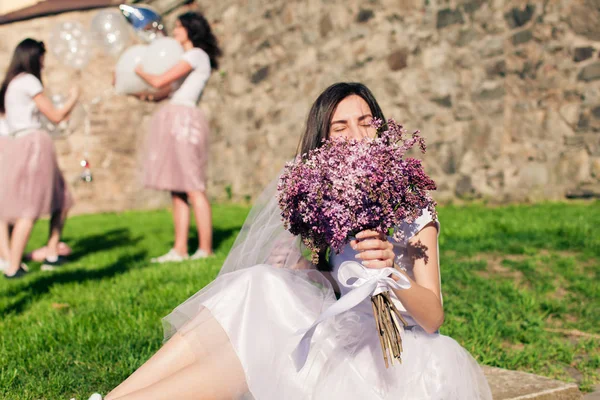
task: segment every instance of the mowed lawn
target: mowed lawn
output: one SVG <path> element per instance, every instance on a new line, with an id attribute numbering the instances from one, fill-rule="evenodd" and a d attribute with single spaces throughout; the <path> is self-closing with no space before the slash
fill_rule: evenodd
<path id="1" fill-rule="evenodd" d="M 0 399 L 85 399 L 94 391 L 106 393 L 130 374 L 162 345 L 161 317 L 212 280 L 223 262 L 248 211 L 247 206 L 219 205 L 214 208 L 215 259 L 153 266 L 148 260 L 167 251 L 171 243 L 172 225 L 169 211 L 131 212 L 72 217 L 68 222 L 64 238 L 74 249 L 70 264 L 57 272 L 39 272 L 39 264 L 30 263 L 31 274 L 19 281 L 0 280 Z M 446 318 L 442 333 L 454 337 L 482 364 L 526 371 L 564 380 L 575 381 L 585 390 L 600 381 L 600 202 L 487 207 L 482 205 L 440 207 L 439 215 L 442 227 L 440 241 L 443 289 Z M 47 221 L 38 221 L 29 248 L 43 244 L 47 229 Z M 189 242 L 194 251 L 195 235 Z"/>

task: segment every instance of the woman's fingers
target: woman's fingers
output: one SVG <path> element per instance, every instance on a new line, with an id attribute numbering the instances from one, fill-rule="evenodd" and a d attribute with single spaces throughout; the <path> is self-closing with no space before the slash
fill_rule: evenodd
<path id="1" fill-rule="evenodd" d="M 355 240 L 351 241 L 351 245 L 354 250 L 358 251 L 382 249 L 387 249 L 391 250 L 394 246 L 388 241 L 377 238 L 375 239 L 371 239 Z"/>
<path id="2" fill-rule="evenodd" d="M 386 235 L 375 231 L 365 230 L 356 235 L 357 240 L 352 240 L 350 243 L 353 249 L 359 253 L 355 256 L 358 260 L 362 260 L 362 264 L 369 268 L 384 268 L 393 267 L 395 256 L 392 243 L 389 242 Z"/>
<path id="3" fill-rule="evenodd" d="M 386 240 L 386 235 L 382 233 L 371 230 L 365 230 L 356 234 L 355 237 L 360 240 L 372 238 L 378 238 L 382 240 Z"/>
<path id="4" fill-rule="evenodd" d="M 386 260 L 390 259 L 393 261 L 394 257 L 394 253 L 390 250 L 367 250 L 359 253 L 355 256 L 358 259 L 366 261 L 375 260 Z"/>
<path id="5" fill-rule="evenodd" d="M 393 266 L 393 259 L 387 259 L 383 260 L 379 260 L 363 261 L 362 264 L 363 265 L 368 268 L 373 269 L 392 268 Z"/>

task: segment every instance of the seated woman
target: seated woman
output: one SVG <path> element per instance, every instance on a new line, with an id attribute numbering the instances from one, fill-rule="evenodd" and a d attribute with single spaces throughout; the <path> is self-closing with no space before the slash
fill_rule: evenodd
<path id="1" fill-rule="evenodd" d="M 316 266 L 303 258 L 296 239 L 283 228 L 275 194 L 276 181 L 266 190 L 249 216 L 220 273 L 216 280 L 176 308 L 165 320 L 168 341 L 152 358 L 106 396 L 105 400 L 214 399 L 301 400 L 312 399 L 342 400 L 389 399 L 491 399 L 491 393 L 483 373 L 473 358 L 454 340 L 437 332 L 444 319 L 438 260 L 438 234 L 440 226 L 426 210 L 414 223 L 401 226 L 406 238 L 399 242 L 371 231 L 360 232 L 339 254 L 331 256 L 327 264 Z M 317 325 L 304 365 L 300 369 L 291 356 L 298 345 L 301 331 L 312 325 L 322 313 L 337 301 L 343 301 L 347 291 L 342 289 L 340 300 L 336 299 L 332 283 L 340 287 L 339 266 L 346 260 L 359 260 L 365 267 L 376 269 L 394 266 L 411 285 L 409 289 L 393 290 L 409 326 L 402 332 L 403 348 L 402 365 L 385 366 L 369 298 L 350 310 Z M 337 137 L 359 139 L 373 137 L 376 133 L 369 123 L 374 118 L 384 119 L 381 109 L 367 87 L 358 83 L 338 83 L 326 89 L 313 104 L 300 147 L 302 154 L 321 145 L 322 141 Z"/>

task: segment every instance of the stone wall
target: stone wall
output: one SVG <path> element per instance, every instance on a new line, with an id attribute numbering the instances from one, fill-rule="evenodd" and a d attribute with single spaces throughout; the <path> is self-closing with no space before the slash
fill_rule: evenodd
<path id="1" fill-rule="evenodd" d="M 240 200 L 257 194 L 295 152 L 309 106 L 323 88 L 339 80 L 363 81 L 373 90 L 387 116 L 404 122 L 408 129 L 421 129 L 430 146 L 425 158 L 426 168 L 438 183 L 437 200 L 485 198 L 494 202 L 533 201 L 571 197 L 600 196 L 600 4 L 597 0 L 496 1 L 470 0 L 316 0 L 294 1 L 223 0 L 218 2 L 198 2 L 212 24 L 225 52 L 220 71 L 212 76 L 201 103 L 211 123 L 210 195 L 215 198 Z M 90 159 L 96 179 L 91 185 L 77 181 L 84 138 L 81 132 L 57 141 L 62 164 L 78 198 L 78 212 L 160 206 L 168 200 L 166 195 L 142 190 L 140 183 L 139 151 L 149 117 L 156 106 L 123 96 L 109 95 L 110 71 L 115 61 L 98 55 L 80 77 L 62 67 L 49 55 L 44 81 L 50 89 L 66 91 L 71 84 L 80 84 L 87 101 L 104 92 L 103 101 L 92 107 L 92 132 L 90 136 Z M 0 71 L 5 69 L 9 54 L 20 39 L 29 35 L 46 40 L 54 23 L 73 18 L 88 23 L 95 11 L 70 13 L 0 26 Z M 171 23 L 177 11 L 167 18 Z"/>

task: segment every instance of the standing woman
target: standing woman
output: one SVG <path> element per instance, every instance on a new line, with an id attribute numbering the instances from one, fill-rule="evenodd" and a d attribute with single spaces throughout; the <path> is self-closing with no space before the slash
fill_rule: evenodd
<path id="1" fill-rule="evenodd" d="M 188 259 L 188 250 L 187 246 L 190 217 L 190 203 L 193 208 L 197 224 L 199 240 L 199 248 L 190 258 L 197 259 L 212 255 L 212 221 L 210 204 L 206 194 L 206 175 L 209 127 L 203 112 L 196 106 L 212 70 L 218 68 L 218 61 L 221 51 L 208 23 L 203 15 L 193 12 L 186 12 L 178 17 L 172 36 L 182 45 L 185 52 L 179 62 L 164 74 L 154 75 L 145 72 L 140 65 L 135 72 L 154 88 L 158 90 L 155 94 L 140 94 L 141 99 L 156 100 L 170 96 L 169 103 L 158 110 L 153 117 L 147 142 L 144 166 L 144 183 L 147 188 L 171 191 L 175 232 L 175 242 L 173 247 L 167 254 L 151 260 L 155 262 L 176 262 Z"/>
<path id="2" fill-rule="evenodd" d="M 51 122 L 58 123 L 66 118 L 76 103 L 79 93 L 77 89 L 71 89 L 68 100 L 62 109 L 56 109 L 45 94 L 41 79 L 41 71 L 44 65 L 45 45 L 41 42 L 28 38 L 17 45 L 4 80 L 0 88 L 0 113 L 5 113 L 10 139 L 4 142 L 0 157 L 0 220 L 13 225 L 10 241 L 9 265 L 5 269 L 4 274 L 6 278 L 19 278 L 27 272 L 21 266 L 21 259 L 35 221 L 42 215 L 51 214 L 50 231 L 45 262 L 42 266 L 42 270 L 51 270 L 61 265 L 63 260 L 58 257 L 58 244 L 68 209 L 73 203 L 58 165 L 53 142 L 48 133 L 41 128 L 40 113 L 44 114 Z"/>

